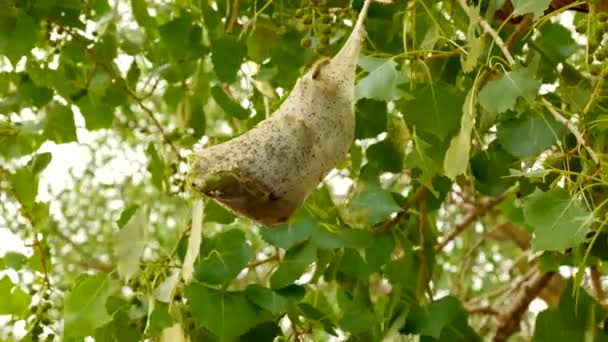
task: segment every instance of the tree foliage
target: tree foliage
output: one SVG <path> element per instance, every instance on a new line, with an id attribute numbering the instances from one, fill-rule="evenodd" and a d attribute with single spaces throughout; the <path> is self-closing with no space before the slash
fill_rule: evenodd
<path id="1" fill-rule="evenodd" d="M 278 1 L 0 0 L 0 231 L 10 230 L 24 246 L 0 246 L 0 293 L 0 341 L 81 340 L 90 335 L 97 341 L 180 340 L 262 341 L 339 340 L 361 341 L 406 340 L 414 335 L 425 341 L 529 340 L 538 341 L 608 340 L 605 294 L 608 206 L 608 39 L 606 1 L 402 1 L 372 5 L 366 25 L 369 36 L 360 60 L 356 92 L 356 136 L 347 159 L 336 167 L 289 222 L 276 228 L 262 227 L 231 213 L 215 202 L 206 201 L 202 241 L 191 284 L 181 280 L 195 194 L 185 184 L 189 153 L 244 133 L 273 112 L 306 69 L 322 56 L 332 56 L 346 39 L 362 0 Z M 529 310 L 531 301 L 543 299 L 547 309 Z"/>

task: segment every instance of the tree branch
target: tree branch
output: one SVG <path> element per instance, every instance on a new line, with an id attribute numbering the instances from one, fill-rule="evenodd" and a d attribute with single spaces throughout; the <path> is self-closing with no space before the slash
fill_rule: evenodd
<path id="1" fill-rule="evenodd" d="M 525 36 L 533 26 L 534 22 L 533 23 L 533 18 L 531 14 L 528 14 L 523 17 L 522 21 L 518 24 L 516 28 L 507 39 L 506 44 L 507 49 L 512 53 L 516 43 L 524 36 Z"/>
<path id="2" fill-rule="evenodd" d="M 61 231 L 53 227 L 52 233 L 71 247 L 76 252 L 82 256 L 82 260 L 77 260 L 74 262 L 84 267 L 95 269 L 102 272 L 107 273 L 113 270 L 113 266 L 100 261 L 95 258 L 89 253 L 83 249 L 81 245 L 77 244 L 73 241 Z"/>
<path id="3" fill-rule="evenodd" d="M 249 268 L 255 268 L 261 265 L 272 262 L 277 261 L 279 261 L 279 254 L 273 254 L 267 258 L 250 262 L 247 266 Z"/>
<path id="4" fill-rule="evenodd" d="M 41 265 L 43 276 L 44 284 L 48 286 L 50 284 L 46 262 L 46 254 L 43 247 L 41 242 L 38 237 L 38 233 L 36 227 L 37 226 L 33 216 L 31 214 L 27 205 L 23 203 L 23 201 L 14 187 L 11 178 L 11 172 L 8 170 L 0 166 L 0 175 L 8 182 L 10 191 L 12 195 L 21 207 L 21 214 L 28 222 L 31 228 L 33 237 L 33 242 L 31 246 L 35 250 L 39 251 Z"/>
<path id="5" fill-rule="evenodd" d="M 553 106 L 549 101 L 542 97 L 542 103 L 556 120 L 568 128 L 569 131 L 574 135 L 576 139 L 578 144 L 584 148 L 588 153 L 591 158 L 596 165 L 599 165 L 599 160 L 598 156 L 586 143 L 582 135 L 574 124 L 560 114 Z"/>
<path id="6" fill-rule="evenodd" d="M 472 224 L 478 220 L 478 219 L 486 214 L 496 206 L 505 200 L 509 196 L 510 192 L 507 191 L 499 196 L 490 199 L 481 205 L 476 207 L 464 218 L 463 222 L 458 225 L 451 231 L 447 234 L 445 238 L 436 248 L 436 252 L 440 251 L 451 241 L 463 232 Z"/>
<path id="7" fill-rule="evenodd" d="M 515 65 L 516 62 L 509 50 L 502 39 L 498 34 L 485 19 L 477 15 L 476 19 L 471 12 L 471 10 L 466 3 L 466 0 L 457 0 L 460 6 L 469 18 L 472 21 L 477 20 L 480 25 L 484 30 L 487 33 L 491 36 L 496 44 L 502 52 L 504 56 L 507 60 L 510 65 Z"/>
<path id="8" fill-rule="evenodd" d="M 606 296 L 602 286 L 601 279 L 601 275 L 596 265 L 590 267 L 591 283 L 593 289 L 595 293 L 596 298 L 598 302 L 603 304 L 604 301 Z"/>
<path id="9" fill-rule="evenodd" d="M 532 300 L 538 296 L 545 286 L 547 286 L 552 278 L 555 274 L 555 272 L 551 272 L 543 273 L 537 270 L 533 277 L 525 284 L 523 286 L 511 309 L 502 315 L 499 321 L 498 327 L 492 339 L 493 342 L 502 342 L 507 341 L 508 337 L 517 331 L 521 320 Z"/>
<path id="10" fill-rule="evenodd" d="M 399 223 L 408 213 L 408 209 L 416 202 L 421 200 L 425 195 L 427 190 L 425 186 L 420 186 L 410 199 L 401 207 L 402 211 L 399 212 L 391 219 L 378 224 L 373 230 L 374 233 L 382 233 L 388 231 L 393 227 Z"/>
<path id="11" fill-rule="evenodd" d="M 226 28 L 225 32 L 227 33 L 231 33 L 234 29 L 235 26 L 237 22 L 238 14 L 240 5 L 240 1 L 238 0 L 233 0 L 230 9 L 230 14 Z"/>
<path id="12" fill-rule="evenodd" d="M 128 86 L 122 77 L 116 73 L 113 69 L 104 63 L 96 61 L 117 83 L 119 87 L 125 91 L 139 106 L 147 115 L 152 121 L 158 130 L 163 140 L 174 152 L 179 160 L 185 161 L 180 154 L 178 149 L 168 137 L 162 125 L 155 115 L 154 112 L 143 103 L 143 99 L 138 96 Z"/>
<path id="13" fill-rule="evenodd" d="M 479 306 L 477 307 L 465 307 L 465 308 L 469 314 L 485 315 L 494 316 L 498 316 L 500 315 L 499 311 L 498 311 L 490 306 Z"/>

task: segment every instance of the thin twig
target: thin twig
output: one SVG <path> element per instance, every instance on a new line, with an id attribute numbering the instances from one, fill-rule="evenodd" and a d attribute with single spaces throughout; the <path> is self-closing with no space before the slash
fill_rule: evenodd
<path id="1" fill-rule="evenodd" d="M 11 173 L 10 171 L 0 166 L 0 175 L 7 181 L 9 185 L 9 189 L 12 195 L 17 201 L 21 207 L 21 213 L 23 217 L 27 220 L 29 224 L 32 229 L 33 239 L 33 243 L 32 245 L 33 249 L 39 250 L 41 266 L 43 274 L 44 284 L 48 286 L 50 283 L 48 276 L 48 272 L 46 264 L 46 255 L 43 247 L 41 242 L 38 237 L 38 233 L 36 230 L 36 223 L 34 219 L 29 210 L 28 206 L 24 204 L 22 199 L 19 195 L 15 189 L 13 185 L 10 177 Z"/>
<path id="2" fill-rule="evenodd" d="M 593 289 L 595 293 L 596 298 L 598 302 L 603 303 L 605 299 L 605 293 L 602 286 L 601 280 L 601 276 L 597 267 L 596 265 L 590 267 L 591 284 Z"/>
<path id="3" fill-rule="evenodd" d="M 417 190 L 415 194 L 401 207 L 402 210 L 395 215 L 392 219 L 385 221 L 377 225 L 373 230 L 374 233 L 382 233 L 388 231 L 401 222 L 402 219 L 407 216 L 409 208 L 416 202 L 418 202 L 424 197 L 427 190 L 425 186 L 420 186 Z"/>
<path id="4" fill-rule="evenodd" d="M 263 264 L 269 263 L 270 262 L 279 261 L 279 254 L 274 254 L 269 257 L 264 259 L 258 260 L 251 262 L 246 266 L 249 268 L 255 268 Z"/>
<path id="5" fill-rule="evenodd" d="M 130 89 L 126 81 L 111 67 L 102 61 L 99 60 L 92 50 L 86 47 L 86 43 L 87 39 L 77 32 L 74 32 L 70 30 L 66 30 L 73 38 L 80 42 L 84 39 L 85 41 L 83 48 L 86 54 L 90 56 L 96 64 L 100 66 L 108 73 L 121 89 L 123 89 L 140 107 L 151 119 L 158 130 L 164 142 L 173 150 L 180 161 L 187 162 L 180 154 L 178 149 L 168 137 L 163 127 L 155 115 L 154 112 L 143 103 L 143 98 L 138 96 L 134 91 Z"/>
<path id="6" fill-rule="evenodd" d="M 504 201 L 511 193 L 507 191 L 499 196 L 492 198 L 485 203 L 477 207 L 465 217 L 462 223 L 461 223 L 448 233 L 444 239 L 436 248 L 437 252 L 441 251 L 447 244 L 463 232 L 472 224 L 491 210 L 497 205 Z"/>
<path id="7" fill-rule="evenodd" d="M 584 148 L 588 153 L 596 165 L 600 164 L 598 156 L 586 143 L 582 135 L 574 124 L 560 114 L 553 106 L 549 101 L 543 98 L 542 101 L 543 104 L 548 110 L 555 119 L 562 124 L 567 127 L 570 132 L 574 135 L 576 139 L 578 144 Z"/>
<path id="8" fill-rule="evenodd" d="M 89 253 L 84 250 L 81 245 L 77 244 L 73 241 L 61 231 L 53 227 L 52 233 L 71 247 L 77 253 L 82 256 L 82 259 L 74 262 L 82 266 L 92 268 L 102 272 L 107 273 L 113 270 L 113 266 L 100 261 L 95 258 Z"/>
<path id="9" fill-rule="evenodd" d="M 486 315 L 495 316 L 499 316 L 500 312 L 490 306 L 479 306 L 477 307 L 467 307 L 466 309 L 469 314 Z"/>
<path id="10" fill-rule="evenodd" d="M 226 28 L 225 32 L 230 34 L 233 30 L 237 22 L 238 13 L 239 11 L 240 1 L 238 0 L 233 0 L 230 9 L 230 15 Z"/>
<path id="11" fill-rule="evenodd" d="M 151 119 L 158 130 L 163 140 L 175 153 L 178 159 L 182 161 L 186 161 L 180 154 L 178 149 L 168 137 L 162 125 L 155 115 L 153 111 L 143 103 L 143 99 L 142 99 L 130 89 L 122 77 L 119 75 L 111 68 L 104 63 L 97 61 L 98 65 L 100 65 L 117 83 L 117 85 L 127 93 Z"/>
<path id="12" fill-rule="evenodd" d="M 534 22 L 531 14 L 528 14 L 523 17 L 522 21 L 518 24 L 516 28 L 507 39 L 505 44 L 509 52 L 513 52 L 515 45 L 533 26 Z"/>
<path id="13" fill-rule="evenodd" d="M 473 14 L 472 14 L 470 9 L 466 3 L 466 0 L 458 0 L 459 4 L 471 21 L 477 19 L 480 25 L 484 30 L 487 33 L 492 37 L 496 44 L 500 49 L 510 65 L 515 65 L 516 62 L 511 53 L 502 39 L 497 33 L 485 19 L 479 16 L 477 18 L 473 18 Z"/>
<path id="14" fill-rule="evenodd" d="M 492 339 L 493 342 L 504 342 L 514 333 L 519 329 L 519 324 L 529 305 L 549 283 L 552 278 L 555 274 L 555 272 L 549 272 L 543 273 L 537 269 L 536 272 L 529 282 L 524 285 L 510 310 L 503 314 L 499 322 L 498 327 Z"/>

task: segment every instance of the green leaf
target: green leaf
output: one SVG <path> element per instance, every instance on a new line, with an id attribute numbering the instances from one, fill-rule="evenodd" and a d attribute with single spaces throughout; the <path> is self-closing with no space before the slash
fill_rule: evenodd
<path id="1" fill-rule="evenodd" d="M 133 204 L 127 207 L 122 211 L 120 216 L 118 220 L 116 222 L 119 228 L 122 229 L 125 225 L 137 211 L 139 209 L 139 205 Z"/>
<path id="2" fill-rule="evenodd" d="M 345 292 L 343 288 L 338 288 L 337 293 L 337 301 L 343 313 L 339 321 L 340 328 L 355 334 L 371 330 L 380 322 L 380 317 L 375 313 L 369 310 L 367 306 L 361 302 L 360 298 L 352 298 Z"/>
<path id="3" fill-rule="evenodd" d="M 357 83 L 355 91 L 355 98 L 360 99 L 365 98 L 382 101 L 390 101 L 395 100 L 401 97 L 404 93 L 397 87 L 406 82 L 404 75 L 396 69 L 397 64 L 391 59 L 386 59 L 374 69 L 366 76 Z"/>
<path id="4" fill-rule="evenodd" d="M 174 19 L 159 27 L 159 32 L 161 39 L 161 41 L 169 55 L 173 57 L 174 59 L 179 60 L 186 57 L 189 52 L 192 30 L 194 29 L 192 17 L 188 14 L 186 14 Z"/>
<path id="5" fill-rule="evenodd" d="M 185 294 L 195 320 L 223 340 L 229 340 L 238 336 L 242 335 L 256 325 L 258 312 L 254 304 L 249 301 L 244 291 L 236 291 L 232 292 L 215 290 L 198 283 L 189 284 L 185 289 Z"/>
<path id="6" fill-rule="evenodd" d="M 105 324 L 111 320 L 111 316 L 107 312 L 105 307 L 106 301 L 110 295 L 112 290 L 112 283 L 110 275 L 85 275 L 75 288 L 68 292 L 65 299 L 64 310 L 64 334 L 66 338 L 79 338 L 94 334 L 95 329 Z"/>
<path id="7" fill-rule="evenodd" d="M 429 190 L 434 191 L 433 180 L 436 175 L 442 174 L 442 169 L 443 159 L 448 146 L 446 146 L 447 141 L 442 144 L 439 139 L 431 135 L 420 133 L 426 136 L 424 139 L 414 131 L 412 135 L 413 149 L 406 157 L 405 162 L 405 166 L 415 171 L 413 174 L 416 180 L 429 189 Z"/>
<path id="8" fill-rule="evenodd" d="M 76 130 L 72 109 L 58 103 L 54 103 L 48 111 L 46 123 L 44 130 L 44 137 L 59 144 L 77 141 Z"/>
<path id="9" fill-rule="evenodd" d="M 204 222 L 215 222 L 227 225 L 233 222 L 236 218 L 234 214 L 233 214 L 215 201 L 209 201 L 205 204 L 204 215 Z"/>
<path id="10" fill-rule="evenodd" d="M 144 208 L 138 208 L 136 212 L 131 217 L 121 230 L 117 231 L 114 244 L 114 254 L 117 260 L 117 264 L 118 274 L 122 277 L 128 280 L 139 270 L 139 262 L 144 250 L 146 243 L 146 232 L 148 228 L 148 211 Z"/>
<path id="11" fill-rule="evenodd" d="M 550 308 L 539 313 L 536 319 L 535 328 L 532 341 L 536 342 L 573 341 L 604 341 L 608 340 L 608 334 L 599 327 L 605 316 L 605 310 L 602 305 L 589 295 L 585 289 L 578 289 L 579 296 L 574 295 L 575 292 L 572 279 L 569 279 L 566 286 L 561 292 L 561 297 L 559 301 L 559 306 L 555 308 Z"/>
<path id="12" fill-rule="evenodd" d="M 497 127 L 497 137 L 498 141 L 504 149 L 512 155 L 521 158 L 535 156 L 539 154 L 553 145 L 560 139 L 566 131 L 564 126 L 551 117 L 533 116 L 528 116 L 503 122 Z"/>
<path id="13" fill-rule="evenodd" d="M 387 127 L 387 115 L 388 115 L 386 102 L 368 99 L 360 99 L 356 104 L 355 110 L 356 120 L 355 135 L 356 139 L 373 138 L 381 133 L 386 131 Z"/>
<path id="14" fill-rule="evenodd" d="M 397 102 L 398 107 L 403 114 L 406 122 L 412 130 L 426 132 L 434 135 L 442 141 L 444 141 L 453 136 L 458 130 L 460 126 L 463 105 L 465 101 L 465 95 L 454 86 L 442 83 L 435 83 L 416 86 L 412 94 L 414 99 L 403 99 Z"/>
<path id="15" fill-rule="evenodd" d="M 401 210 L 400 206 L 394 200 L 390 192 L 383 189 L 380 185 L 377 171 L 372 167 L 367 166 L 363 170 L 358 184 L 348 207 L 350 214 L 352 218 L 363 222 L 368 226 L 372 226 L 390 217 L 390 215 Z"/>
<path id="16" fill-rule="evenodd" d="M 11 315 L 20 318 L 26 313 L 31 300 L 31 297 L 19 288 L 13 284 L 9 277 L 5 275 L 0 280 L 0 296 L 2 299 L 0 302 L 0 315 Z"/>
<path id="17" fill-rule="evenodd" d="M 169 305 L 167 304 L 156 301 L 154 304 L 154 309 L 150 315 L 149 322 L 149 329 L 150 333 L 155 334 L 161 333 L 163 329 L 171 326 L 174 322 L 173 318 L 169 312 Z"/>
<path id="18" fill-rule="evenodd" d="M 345 248 L 341 260 L 340 268 L 340 272 L 347 275 L 360 280 L 367 283 L 367 279 L 372 272 L 358 250 L 351 248 Z"/>
<path id="19" fill-rule="evenodd" d="M 477 152 L 471 159 L 471 170 L 476 180 L 475 185 L 476 190 L 484 194 L 491 196 L 499 196 L 516 182 L 516 177 L 510 177 L 509 169 L 517 160 L 506 152 L 497 141 L 493 141 L 486 150 Z"/>
<path id="20" fill-rule="evenodd" d="M 35 19 L 24 13 L 22 13 L 17 16 L 14 27 L 8 32 L 4 33 L 0 32 L 0 54 L 5 54 L 14 66 L 24 56 L 30 55 L 28 54 L 35 46 L 40 36 L 41 27 Z"/>
<path id="21" fill-rule="evenodd" d="M 239 104 L 229 97 L 222 88 L 218 86 L 211 87 L 211 94 L 216 103 L 220 106 L 227 116 L 234 117 L 242 120 L 246 119 L 250 116 L 250 112 Z"/>
<path id="22" fill-rule="evenodd" d="M 128 303 L 120 303 L 127 308 L 123 308 L 118 310 L 110 310 L 109 305 L 108 306 L 108 311 L 113 312 L 113 319 L 106 324 L 96 329 L 94 336 L 96 342 L 115 342 L 119 341 L 123 342 L 136 342 L 141 341 L 142 337 L 141 330 L 138 326 L 138 322 L 130 317 L 127 309 L 128 308 Z M 112 298 L 111 296 L 107 303 L 109 303 Z"/>
<path id="23" fill-rule="evenodd" d="M 193 137 L 196 139 L 200 139 L 204 135 L 206 128 L 206 118 L 205 113 L 203 109 L 203 105 L 198 98 L 193 97 L 190 102 L 190 115 L 188 119 L 187 126 L 193 129 Z"/>
<path id="24" fill-rule="evenodd" d="M 85 120 L 85 127 L 91 131 L 112 127 L 114 119 L 114 109 L 99 97 L 87 92 L 85 95 L 77 99 L 75 103 L 80 110 Z"/>
<path id="25" fill-rule="evenodd" d="M 337 228 L 331 229 L 324 225 L 318 225 L 311 237 L 311 241 L 318 247 L 321 248 L 330 249 L 344 247 L 361 248 L 369 246 L 372 239 L 372 235 L 368 230 L 347 228 Z"/>
<path id="26" fill-rule="evenodd" d="M 451 296 L 447 296 L 435 301 L 424 307 L 417 308 L 411 312 L 403 329 L 402 332 L 418 334 L 432 337 L 440 341 L 481 341 L 474 331 L 467 323 L 467 313 L 458 299 Z"/>
<path id="27" fill-rule="evenodd" d="M 268 288 L 262 286 L 257 284 L 251 284 L 246 289 L 246 294 L 250 301 L 257 305 L 261 308 L 269 311 L 276 315 L 282 314 L 286 309 L 288 302 L 286 298 Z"/>
<path id="28" fill-rule="evenodd" d="M 10 175 L 10 179 L 12 187 L 20 203 L 26 206 L 32 206 L 35 202 L 38 191 L 38 179 L 32 172 L 29 168 L 25 167 L 16 170 L 15 172 Z"/>
<path id="29" fill-rule="evenodd" d="M 128 87 L 133 90 L 137 89 L 137 84 L 139 79 L 141 75 L 141 70 L 135 60 L 133 60 L 131 64 L 127 73 L 126 79 Z M 138 0 L 133 0 L 136 1 L 140 1 Z"/>
<path id="30" fill-rule="evenodd" d="M 305 272 L 308 267 L 316 258 L 316 247 L 313 243 L 305 242 L 288 250 L 285 255 L 279 266 L 272 275 L 270 281 L 271 288 L 276 289 L 280 289 L 291 285 Z"/>
<path id="31" fill-rule="evenodd" d="M 390 282 L 396 286 L 399 286 L 404 293 L 404 296 L 410 300 L 416 301 L 418 295 L 423 289 L 419 289 L 419 275 L 420 265 L 419 258 L 413 254 L 412 250 L 404 250 L 404 255 L 397 259 L 389 261 L 385 266 L 385 273 Z"/>
<path id="32" fill-rule="evenodd" d="M 27 263 L 28 259 L 26 256 L 20 253 L 14 252 L 8 252 L 4 255 L 3 259 L 4 263 L 4 267 L 9 268 L 15 270 L 19 270 Z"/>
<path id="33" fill-rule="evenodd" d="M 274 341 L 276 336 L 281 336 L 282 334 L 281 328 L 274 322 L 266 322 L 258 325 L 249 331 L 241 337 L 241 341 Z"/>
<path id="34" fill-rule="evenodd" d="M 532 243 L 533 250 L 561 250 L 575 246 L 584 241 L 588 226 L 593 221 L 593 217 L 585 207 L 576 199 L 571 197 L 564 189 L 558 188 L 554 188 L 546 192 L 542 192 L 538 189 L 526 198 L 524 206 L 524 212 L 525 222 L 530 226 L 534 228 L 534 237 Z"/>
<path id="35" fill-rule="evenodd" d="M 155 148 L 154 143 L 150 142 L 146 150 L 146 154 L 149 158 L 148 171 L 150 172 L 152 180 L 152 184 L 160 191 L 164 191 L 167 185 L 167 180 L 165 176 L 165 166 L 164 161 Z"/>
<path id="36" fill-rule="evenodd" d="M 338 208 L 334 202 L 328 186 L 324 185 L 312 192 L 305 202 L 304 207 L 309 214 L 320 222 L 325 222 L 329 224 L 334 224 L 340 221 L 340 213 Z"/>
<path id="37" fill-rule="evenodd" d="M 573 39 L 571 30 L 558 23 L 548 22 L 539 27 L 539 36 L 535 39 L 535 43 L 541 48 L 541 50 L 553 57 L 557 57 L 561 60 L 565 60 L 570 56 L 580 50 L 581 46 Z"/>
<path id="38" fill-rule="evenodd" d="M 392 114 L 388 116 L 387 135 L 385 139 L 367 148 L 367 156 L 370 164 L 385 172 L 399 173 L 402 171 L 405 154 L 405 148 L 409 137 L 409 133 L 403 119 L 399 116 Z"/>
<path id="39" fill-rule="evenodd" d="M 100 37 L 99 41 L 95 44 L 93 48 L 95 56 L 102 60 L 108 61 L 108 63 L 113 60 L 117 57 L 118 44 L 115 30 L 108 30 L 104 35 Z"/>
<path id="40" fill-rule="evenodd" d="M 243 41 L 241 41 L 232 36 L 223 36 L 212 43 L 212 53 L 211 57 L 214 67 L 214 69 L 219 80 L 229 83 L 236 81 L 236 75 L 247 52 L 247 48 Z"/>
<path id="41" fill-rule="evenodd" d="M 35 84 L 35 83 L 28 79 L 29 80 L 22 80 L 19 84 L 18 92 L 21 100 L 24 104 L 28 104 L 40 108 L 47 104 L 51 100 L 53 95 L 53 91 L 51 89 L 44 86 L 39 86 Z"/>
<path id="42" fill-rule="evenodd" d="M 548 9 L 551 2 L 551 0 L 513 0 L 513 14 L 515 17 L 523 15 L 529 13 L 533 13 L 535 20 L 543 15 L 545 10 Z"/>
<path id="43" fill-rule="evenodd" d="M 195 266 L 195 279 L 210 284 L 221 284 L 232 280 L 246 267 L 253 255 L 252 249 L 245 236 L 242 230 L 232 229 L 216 235 L 212 239 L 207 239 L 202 242 L 199 259 Z"/>
<path id="44" fill-rule="evenodd" d="M 395 240 L 391 232 L 386 232 L 388 233 L 375 234 L 371 240 L 370 246 L 364 249 L 365 253 L 365 259 L 371 271 L 375 272 L 379 271 L 381 267 L 389 261 L 395 247 Z"/>
<path id="45" fill-rule="evenodd" d="M 475 90 L 473 87 L 468 93 L 462 108 L 463 114 L 461 118 L 460 130 L 456 136 L 451 141 L 448 149 L 446 152 L 443 165 L 445 175 L 451 179 L 455 179 L 457 176 L 465 173 L 468 168 L 471 145 L 471 135 L 476 115 L 476 105 Z"/>
<path id="46" fill-rule="evenodd" d="M 462 69 L 466 74 L 474 70 L 483 51 L 485 41 L 484 36 L 476 37 L 472 29 L 471 32 L 468 36 L 468 41 L 469 53 L 465 56 L 463 56 L 464 60 L 462 64 Z"/>
<path id="47" fill-rule="evenodd" d="M 137 22 L 139 26 L 147 30 L 153 27 L 155 27 L 156 23 L 153 18 L 149 14 L 147 8 L 147 4 L 145 0 L 131 0 L 131 7 L 135 21 Z"/>
<path id="48" fill-rule="evenodd" d="M 498 114 L 514 108 L 517 100 L 520 96 L 530 103 L 531 103 L 537 95 L 541 84 L 542 83 L 534 78 L 535 72 L 529 68 L 520 68 L 506 73 L 499 78 L 490 81 L 483 87 L 479 93 L 479 101 L 482 107 L 493 114 Z"/>
<path id="49" fill-rule="evenodd" d="M 28 163 L 28 167 L 31 169 L 32 175 L 37 177 L 44 169 L 48 166 L 52 159 L 52 154 L 49 152 L 44 152 L 42 153 L 35 154 L 32 158 Z"/>
<path id="50" fill-rule="evenodd" d="M 338 334 L 335 332 L 334 325 L 331 318 L 331 313 L 327 313 L 312 305 L 308 303 L 304 302 L 297 304 L 297 307 L 300 311 L 303 316 L 308 319 L 312 321 L 317 321 L 323 326 L 324 330 L 330 333 L 335 336 Z M 320 299 L 325 297 L 321 294 L 316 294 Z"/>
<path id="51" fill-rule="evenodd" d="M 291 219 L 286 223 L 270 229 L 265 229 L 261 230 L 261 235 L 264 240 L 273 245 L 287 250 L 300 243 L 308 239 L 316 228 L 319 223 L 314 219 L 304 210 L 299 210 L 292 219 Z"/>

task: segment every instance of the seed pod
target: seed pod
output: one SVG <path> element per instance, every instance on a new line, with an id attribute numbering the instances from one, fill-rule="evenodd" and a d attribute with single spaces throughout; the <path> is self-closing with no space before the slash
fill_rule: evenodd
<path id="1" fill-rule="evenodd" d="M 350 37 L 335 57 L 318 61 L 306 74 L 299 78 L 289 96 L 272 115 L 247 132 L 229 141 L 205 149 L 197 153 L 192 160 L 189 178 L 193 188 L 210 197 L 232 210 L 268 226 L 285 223 L 334 166 L 344 159 L 354 138 L 355 119 L 354 114 L 354 96 L 356 63 L 364 37 L 363 23 L 371 0 L 366 0 Z"/>

